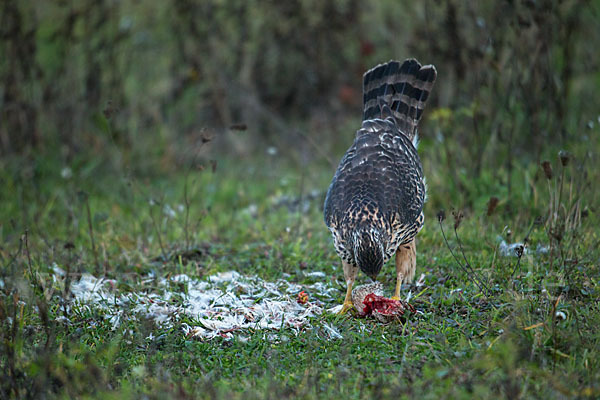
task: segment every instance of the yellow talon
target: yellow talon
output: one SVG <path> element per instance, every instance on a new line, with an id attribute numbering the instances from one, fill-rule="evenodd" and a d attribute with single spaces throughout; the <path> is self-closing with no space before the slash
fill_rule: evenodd
<path id="1" fill-rule="evenodd" d="M 400 300 L 400 297 L 398 296 L 392 296 L 391 299 L 394 300 Z"/>
<path id="2" fill-rule="evenodd" d="M 353 308 L 355 308 L 354 307 L 353 303 L 349 301 L 345 301 L 343 304 L 342 308 L 338 313 L 338 315 L 340 315 L 344 314 Z"/>

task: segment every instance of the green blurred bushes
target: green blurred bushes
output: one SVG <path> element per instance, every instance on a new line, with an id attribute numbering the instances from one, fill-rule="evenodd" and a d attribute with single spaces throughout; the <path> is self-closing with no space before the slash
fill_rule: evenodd
<path id="1" fill-rule="evenodd" d="M 332 143 L 337 154 L 360 121 L 361 74 L 375 64 L 393 58 L 414 57 L 437 66 L 440 75 L 422 131 L 425 145 L 446 148 L 446 157 L 476 177 L 489 165 L 504 166 L 510 171 L 515 158 L 536 161 L 547 147 L 584 139 L 589 120 L 596 117 L 598 105 L 599 60 L 595 56 L 599 42 L 599 2 L 574 0 L 459 2 L 454 0 L 417 2 L 336 0 L 332 1 L 300 0 L 285 2 L 266 1 L 176 0 L 157 2 L 90 0 L 37 3 L 5 0 L 1 6 L 0 87 L 0 150 L 7 155 L 59 145 L 63 158 L 82 151 L 114 149 L 145 155 L 162 152 L 174 142 L 190 148 L 202 136 L 203 128 L 225 133 L 232 124 L 246 124 L 248 133 L 233 140 L 230 135 L 218 143 L 221 151 L 250 152 L 271 135 L 291 144 L 299 139 L 292 131 L 300 126 L 316 143 Z"/>

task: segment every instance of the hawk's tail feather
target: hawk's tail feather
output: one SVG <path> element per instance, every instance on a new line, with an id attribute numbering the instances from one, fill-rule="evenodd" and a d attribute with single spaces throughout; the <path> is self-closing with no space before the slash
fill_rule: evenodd
<path id="1" fill-rule="evenodd" d="M 417 126 L 436 78 L 437 74 L 435 67 L 431 65 L 422 66 L 414 59 L 408 59 L 402 63 L 393 60 L 375 67 L 365 73 L 363 79 L 363 120 L 381 118 L 383 113 L 387 114 L 385 104 L 389 107 L 400 130 L 412 140 L 415 136 Z"/>

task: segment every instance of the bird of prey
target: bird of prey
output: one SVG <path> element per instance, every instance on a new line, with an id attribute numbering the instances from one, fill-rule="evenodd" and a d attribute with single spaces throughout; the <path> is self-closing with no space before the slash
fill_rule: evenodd
<path id="1" fill-rule="evenodd" d="M 375 67 L 365 73 L 363 77 L 363 119 L 361 128 L 357 132 L 354 142 L 342 158 L 327 193 L 324 208 L 324 220 L 332 234 L 336 251 L 342 261 L 347 290 L 341 313 L 348 311 L 352 306 L 352 287 L 359 269 L 374 280 L 386 262 L 395 254 L 396 272 L 396 285 L 393 299 L 399 299 L 402 282 L 411 282 L 414 277 L 416 265 L 415 237 L 424 224 L 423 206 L 426 198 L 426 186 L 421 163 L 416 149 L 417 139 L 417 127 L 437 75 L 434 65 L 421 66 L 415 59 L 408 59 L 402 63 L 393 60 Z"/>

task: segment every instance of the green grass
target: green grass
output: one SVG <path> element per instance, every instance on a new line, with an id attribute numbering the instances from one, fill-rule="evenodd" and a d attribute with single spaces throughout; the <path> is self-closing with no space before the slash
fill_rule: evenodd
<path id="1" fill-rule="evenodd" d="M 28 162 L 5 161 L 0 177 L 2 187 L 0 219 L 1 260 L 0 332 L 1 336 L 0 371 L 3 397 L 120 398 L 241 398 L 595 398 L 600 396 L 600 297 L 597 217 L 592 209 L 575 232 L 567 232 L 559 247 L 563 253 L 536 254 L 535 247 L 550 245 L 544 223 L 532 225 L 537 216 L 545 217 L 549 197 L 545 179 L 534 182 L 534 191 L 527 191 L 528 183 L 516 180 L 511 207 L 504 202 L 488 217 L 485 204 L 497 184 L 489 180 L 470 201 L 473 205 L 457 230 L 465 257 L 490 290 L 485 294 L 478 289 L 472 272 L 463 272 L 444 243 L 436 216 L 439 206 L 447 208 L 449 218 L 443 224 L 452 249 L 463 262 L 449 210 L 460 207 L 439 193 L 449 193 L 451 199 L 461 198 L 444 179 L 444 171 L 425 158 L 431 199 L 426 208 L 426 224 L 418 238 L 417 276 L 425 273 L 425 285 L 418 290 L 413 286 L 412 304 L 421 312 L 391 324 L 327 314 L 311 320 L 312 329 L 296 334 L 290 328 L 275 332 L 245 331 L 248 340 L 197 340 L 184 337 L 179 324 L 190 321 L 184 318 L 170 328 L 159 328 L 151 321 L 128 320 L 116 330 L 94 307 L 75 307 L 69 315 L 70 325 L 56 319 L 63 315 L 64 285 L 52 279 L 53 263 L 70 272 L 74 281 L 83 272 L 114 278 L 120 291 L 139 291 L 146 288 L 142 278 L 152 272 L 159 278 L 183 272 L 199 278 L 230 269 L 272 281 L 282 277 L 304 285 L 313 282 L 303 271 L 324 271 L 330 284 L 339 287 L 339 303 L 343 298 L 342 270 L 322 218 L 322 200 L 333 171 L 317 162 L 300 169 L 275 157 L 266 161 L 220 158 L 215 173 L 208 166 L 201 172 L 162 170 L 130 172 L 108 166 L 107 160 L 74 160 L 71 179 L 61 178 L 62 165 L 50 157 L 39 156 Z M 530 230 L 529 252 L 520 259 L 499 255 L 499 238 L 521 242 Z M 168 257 L 184 250 L 187 241 L 190 247 L 202 249 L 202 255 L 188 260 Z M 393 287 L 393 265 L 389 262 L 380 277 L 389 293 Z M 334 325 L 345 338 L 341 340 L 328 340 L 322 324 Z M 294 199 L 307 199 L 307 210 L 299 212 Z M 176 211 L 174 218 L 163 212 L 167 206 Z M 186 233 L 185 209 L 190 213 Z M 94 248 L 90 239 L 90 221 L 94 238 Z M 186 180 L 189 208 L 185 206 Z M 564 313 L 565 319 L 555 317 L 557 311 Z M 315 197 L 309 195 L 313 189 L 321 192 Z M 536 171 L 535 165 L 519 170 Z"/>

